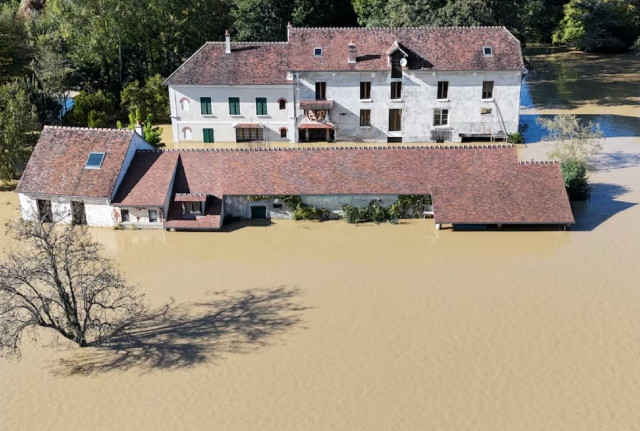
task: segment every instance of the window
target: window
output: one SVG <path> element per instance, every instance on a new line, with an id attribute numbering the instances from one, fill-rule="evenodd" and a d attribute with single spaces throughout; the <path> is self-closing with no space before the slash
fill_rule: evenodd
<path id="1" fill-rule="evenodd" d="M 130 220 L 130 215 L 129 210 L 125 209 L 122 209 L 121 212 L 121 216 L 122 222 L 129 222 Z"/>
<path id="2" fill-rule="evenodd" d="M 180 102 L 181 107 L 182 111 L 189 111 L 189 106 L 190 104 L 188 99 L 187 98 L 183 98 Z"/>
<path id="3" fill-rule="evenodd" d="M 434 126 L 439 126 L 448 125 L 448 109 L 435 109 L 434 112 L 434 123 L 433 121 Z"/>
<path id="4" fill-rule="evenodd" d="M 284 127 L 280 129 L 280 137 L 283 138 L 287 138 L 287 134 L 288 132 L 287 128 L 284 128 Z"/>
<path id="5" fill-rule="evenodd" d="M 363 100 L 370 100 L 371 98 L 371 82 L 360 82 L 360 99 Z"/>
<path id="6" fill-rule="evenodd" d="M 488 46 L 484 46 L 483 49 L 483 55 L 488 56 L 494 55 L 493 54 L 493 52 L 492 47 Z"/>
<path id="7" fill-rule="evenodd" d="M 321 57 L 323 53 L 323 51 L 321 47 L 315 47 L 314 50 L 313 55 L 316 57 Z"/>
<path id="8" fill-rule="evenodd" d="M 38 199 L 37 202 L 38 213 L 41 223 L 51 223 L 53 220 L 53 216 L 51 202 L 50 200 L 42 200 Z"/>
<path id="9" fill-rule="evenodd" d="M 204 128 L 203 131 L 203 139 L 204 143 L 214 143 L 214 129 L 210 128 Z"/>
<path id="10" fill-rule="evenodd" d="M 284 99 L 279 99 L 278 104 L 279 102 L 279 109 L 281 110 L 285 110 L 286 108 L 287 101 Z"/>
<path id="11" fill-rule="evenodd" d="M 267 99 L 265 98 L 256 98 L 256 114 L 259 115 L 267 115 Z"/>
<path id="12" fill-rule="evenodd" d="M 237 97 L 231 97 L 228 99 L 229 105 L 229 114 L 232 115 L 240 115 L 240 99 Z"/>
<path id="13" fill-rule="evenodd" d="M 389 112 L 389 131 L 402 131 L 401 127 L 402 111 L 401 109 L 390 109 Z"/>
<path id="14" fill-rule="evenodd" d="M 211 98 L 209 97 L 202 97 L 200 98 L 201 106 L 201 114 L 204 115 L 212 115 L 212 111 Z"/>
<path id="15" fill-rule="evenodd" d="M 402 82 L 391 82 L 391 99 L 401 99 L 402 97 Z"/>
<path id="16" fill-rule="evenodd" d="M 437 99 L 443 100 L 448 98 L 448 81 L 438 81 Z"/>
<path id="17" fill-rule="evenodd" d="M 391 61 L 392 67 L 391 74 L 391 78 L 402 78 L 402 67 L 400 63 L 400 58 L 396 57 L 393 57 Z"/>
<path id="18" fill-rule="evenodd" d="M 200 214 L 201 212 L 201 203 L 199 202 L 183 202 L 184 214 Z"/>
<path id="19" fill-rule="evenodd" d="M 316 100 L 322 100 L 326 99 L 326 82 L 316 82 L 315 85 L 315 90 Z"/>
<path id="20" fill-rule="evenodd" d="M 87 169 L 100 169 L 103 162 L 105 156 L 105 152 L 91 152 L 89 155 L 85 165 L 86 170 Z"/>
<path id="21" fill-rule="evenodd" d="M 191 128 L 187 127 L 186 127 L 182 129 L 182 138 L 186 140 L 188 140 L 192 139 L 192 132 Z"/>
<path id="22" fill-rule="evenodd" d="M 150 223 L 157 222 L 158 220 L 158 214 L 157 210 L 148 210 L 148 214 L 149 220 Z"/>
<path id="23" fill-rule="evenodd" d="M 263 128 L 236 128 L 236 142 L 263 141 Z"/>
<path id="24" fill-rule="evenodd" d="M 367 127 L 371 125 L 370 119 L 371 115 L 371 110 L 369 109 L 363 109 L 361 110 L 360 111 L 360 127 Z"/>
<path id="25" fill-rule="evenodd" d="M 492 99 L 493 95 L 493 91 L 494 83 L 493 81 L 485 81 L 483 82 L 482 95 L 482 99 Z"/>

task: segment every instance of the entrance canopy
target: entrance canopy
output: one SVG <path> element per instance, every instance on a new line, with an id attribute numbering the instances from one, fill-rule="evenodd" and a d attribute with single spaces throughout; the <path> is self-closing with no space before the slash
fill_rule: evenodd
<path id="1" fill-rule="evenodd" d="M 239 123 L 233 126 L 234 128 L 249 129 L 261 129 L 264 127 L 260 124 L 256 123 Z"/>
<path id="2" fill-rule="evenodd" d="M 299 129 L 335 129 L 334 125 L 330 123 L 303 123 L 298 126 Z"/>
<path id="3" fill-rule="evenodd" d="M 329 110 L 333 109 L 334 104 L 333 100 L 300 100 L 300 108 L 304 110 Z"/>

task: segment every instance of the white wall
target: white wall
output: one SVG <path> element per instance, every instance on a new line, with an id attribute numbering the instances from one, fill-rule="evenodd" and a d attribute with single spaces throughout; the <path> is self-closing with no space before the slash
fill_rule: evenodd
<path id="1" fill-rule="evenodd" d="M 132 225 L 142 228 L 161 228 L 163 225 L 165 214 L 162 207 L 157 207 L 141 208 L 135 207 L 119 207 L 114 209 L 118 221 L 125 227 Z M 153 223 L 149 222 L 149 209 L 158 211 L 158 221 Z M 129 210 L 130 222 L 121 222 L 121 212 L 123 209 Z"/>
<path id="2" fill-rule="evenodd" d="M 391 100 L 390 93 L 391 79 L 389 72 L 304 72 L 299 74 L 299 84 L 297 88 L 297 100 L 315 99 L 315 82 L 327 82 L 326 98 L 334 100 L 334 108 L 329 113 L 330 121 L 337 126 L 336 140 L 385 141 L 388 136 L 402 136 L 404 142 L 430 142 L 434 109 L 449 109 L 449 125 L 445 129 L 454 129 L 453 140 L 458 142 L 460 133 L 488 133 L 502 129 L 496 109 L 496 103 L 502 113 L 508 134 L 517 131 L 519 120 L 520 88 L 521 75 L 520 71 L 502 72 L 446 72 L 404 71 L 402 81 L 402 98 L 399 102 Z M 389 109 L 403 109 L 402 133 L 388 132 Z M 437 81 L 449 81 L 448 101 L 437 101 Z M 482 81 L 494 81 L 493 101 L 482 101 Z M 371 101 L 360 101 L 360 81 L 372 82 Z M 360 109 L 371 109 L 371 127 L 361 128 L 359 123 Z M 492 108 L 492 114 L 481 116 L 481 108 Z M 303 118 L 303 111 L 297 107 L 298 122 Z"/>
<path id="3" fill-rule="evenodd" d="M 214 128 L 214 142 L 236 142 L 236 134 L 234 125 L 240 123 L 259 123 L 265 125 L 264 134 L 265 140 L 277 142 L 291 142 L 294 128 L 293 91 L 293 85 L 233 86 L 169 86 L 173 135 L 174 142 L 195 143 L 203 143 L 203 128 Z M 240 97 L 240 115 L 230 116 L 229 111 L 228 97 Z M 212 115 L 201 115 L 200 97 L 212 97 Z M 256 97 L 267 97 L 267 116 L 258 116 L 256 113 Z M 182 137 L 181 132 L 186 126 L 192 129 L 192 139 L 186 142 Z M 189 111 L 182 110 L 180 101 L 186 97 L 189 101 Z M 280 127 L 285 127 L 289 130 L 287 138 L 280 139 Z M 287 99 L 286 109 L 280 111 L 278 101 L 282 98 Z"/>
<path id="4" fill-rule="evenodd" d="M 71 201 L 84 202 L 87 225 L 91 226 L 106 227 L 110 227 L 115 226 L 116 222 L 113 210 L 107 199 L 77 198 L 62 196 L 38 195 L 29 195 L 19 194 L 19 198 L 21 207 L 21 215 L 23 219 L 28 220 L 36 219 L 38 217 L 37 204 L 37 199 L 47 200 L 51 201 L 51 207 L 53 216 L 56 222 L 67 223 L 71 223 Z"/>

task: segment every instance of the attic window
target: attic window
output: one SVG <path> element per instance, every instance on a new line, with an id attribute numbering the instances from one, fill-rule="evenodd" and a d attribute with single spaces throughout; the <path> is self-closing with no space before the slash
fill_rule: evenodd
<path id="1" fill-rule="evenodd" d="M 104 159 L 105 155 L 105 153 L 101 152 L 90 152 L 89 156 L 85 165 L 86 170 L 87 169 L 100 169 Z"/>
<path id="2" fill-rule="evenodd" d="M 323 51 L 322 48 L 318 47 L 314 48 L 314 54 L 312 54 L 316 57 L 321 57 L 323 55 Z"/>
<path id="3" fill-rule="evenodd" d="M 491 46 L 484 46 L 483 49 L 483 55 L 488 56 L 492 56 L 493 54 L 493 50 Z"/>

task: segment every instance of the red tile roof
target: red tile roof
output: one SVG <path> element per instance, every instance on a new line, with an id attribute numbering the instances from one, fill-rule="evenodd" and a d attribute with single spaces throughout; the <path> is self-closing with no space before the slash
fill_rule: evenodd
<path id="1" fill-rule="evenodd" d="M 78 197 L 111 198 L 128 149 L 133 137 L 134 132 L 129 130 L 99 129 L 45 126 L 18 185 L 17 192 L 24 193 L 59 195 Z M 105 157 L 100 169 L 84 169 L 90 152 L 105 152 Z"/>
<path id="2" fill-rule="evenodd" d="M 187 193 L 176 193 L 174 197 L 174 201 L 177 202 L 205 202 L 207 199 L 207 195 L 198 193 L 193 194 Z"/>
<path id="3" fill-rule="evenodd" d="M 334 125 L 330 123 L 303 123 L 298 126 L 299 129 L 335 129 Z"/>
<path id="4" fill-rule="evenodd" d="M 179 155 L 173 152 L 138 151 L 134 157 L 113 201 L 113 206 L 163 206 L 168 195 L 171 182 L 174 177 Z"/>
<path id="5" fill-rule="evenodd" d="M 280 42 L 231 42 L 231 54 L 225 54 L 225 42 L 207 42 L 190 58 L 175 71 L 164 81 L 164 85 L 207 85 L 211 84 L 238 85 L 244 84 L 248 85 L 293 84 L 293 81 L 286 81 L 288 43 Z"/>
<path id="6" fill-rule="evenodd" d="M 307 71 L 390 70 L 387 50 L 397 42 L 400 48 L 408 54 L 408 69 L 418 69 L 450 71 L 467 70 L 522 70 L 524 65 L 519 41 L 503 27 L 418 27 L 414 28 L 290 28 L 289 69 L 296 71 Z M 348 63 L 348 45 L 350 41 L 356 42 L 357 58 L 356 63 Z M 483 46 L 492 46 L 493 56 L 483 56 Z M 323 56 L 313 56 L 313 47 L 322 47 Z"/>
<path id="7" fill-rule="evenodd" d="M 188 191 L 221 195 L 314 195 L 385 194 L 425 194 L 433 192 L 435 220 L 440 223 L 573 223 L 573 218 L 558 164 L 545 164 L 525 165 L 518 163 L 516 149 L 508 146 L 459 148 L 442 147 L 335 149 L 219 151 L 194 151 L 180 152 L 183 186 L 188 183 Z"/>
<path id="8" fill-rule="evenodd" d="M 454 71 L 463 70 L 522 70 L 524 65 L 519 41 L 503 27 L 419 27 L 415 28 L 290 28 L 289 42 L 231 42 L 231 54 L 225 54 L 225 42 L 208 42 L 164 81 L 165 85 L 248 85 L 293 84 L 291 80 L 286 79 L 287 71 L 389 71 L 388 49 L 397 46 L 408 55 L 407 69 L 414 70 Z M 355 63 L 348 63 L 348 43 L 355 41 L 357 54 Z M 483 46 L 492 46 L 493 56 L 483 56 Z M 315 47 L 323 48 L 322 56 L 313 56 Z"/>

